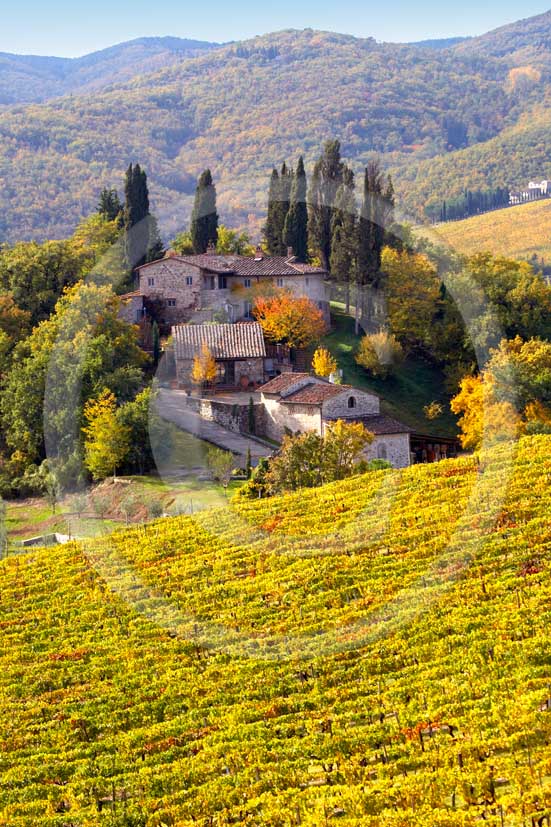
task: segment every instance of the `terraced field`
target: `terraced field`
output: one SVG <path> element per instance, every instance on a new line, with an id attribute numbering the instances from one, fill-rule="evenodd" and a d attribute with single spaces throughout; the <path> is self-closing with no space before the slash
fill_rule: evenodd
<path id="1" fill-rule="evenodd" d="M 0 564 L 0 706 L 0 824 L 11 827 L 128 826 L 220 827 L 233 824 L 287 827 L 337 824 L 372 827 L 540 826 L 551 813 L 551 575 L 551 437 L 534 437 L 469 458 L 378 473 L 279 499 L 252 502 L 236 499 L 231 507 L 158 522 L 103 538 L 13 557 Z"/>

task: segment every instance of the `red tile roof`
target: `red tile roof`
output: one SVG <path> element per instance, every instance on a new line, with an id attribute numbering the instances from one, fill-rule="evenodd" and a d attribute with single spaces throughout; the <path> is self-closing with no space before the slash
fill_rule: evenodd
<path id="1" fill-rule="evenodd" d="M 243 324 L 209 324 L 197 325 L 191 324 L 179 325 L 172 327 L 172 334 L 175 346 L 175 355 L 176 359 L 190 360 L 201 351 L 204 343 L 208 347 L 215 359 L 264 358 L 266 354 L 264 339 L 261 326 L 256 322 Z"/>
<path id="2" fill-rule="evenodd" d="M 311 380 L 312 378 L 308 373 L 284 373 L 278 376 L 277 376 L 264 385 L 259 388 L 259 391 L 263 393 L 278 395 L 284 392 L 295 384 L 305 379 Z"/>
<path id="3" fill-rule="evenodd" d="M 327 275 L 327 271 L 315 266 L 296 262 L 292 257 L 280 256 L 265 256 L 258 258 L 235 255 L 222 255 L 207 253 L 199 255 L 174 256 L 161 260 L 170 264 L 182 263 L 205 270 L 212 273 L 250 277 L 263 276 L 271 277 L 305 275 L 312 274 Z M 147 264 L 136 269 L 139 271 L 151 265 Z"/>
<path id="4" fill-rule="evenodd" d="M 321 404 L 326 400 L 330 399 L 345 393 L 348 394 L 349 390 L 345 386 L 326 383 L 311 383 L 282 398 L 282 403 L 287 404 L 296 404 L 317 405 Z"/>

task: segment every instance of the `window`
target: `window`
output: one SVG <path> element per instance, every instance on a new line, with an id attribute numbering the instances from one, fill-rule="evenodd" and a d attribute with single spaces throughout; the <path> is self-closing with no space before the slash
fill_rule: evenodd
<path id="1" fill-rule="evenodd" d="M 205 279 L 205 288 L 207 289 L 214 290 L 215 288 L 215 277 L 213 276 L 206 276 Z"/>
<path id="2" fill-rule="evenodd" d="M 176 299 L 170 298 L 168 299 L 167 300 L 167 306 L 170 307 L 176 307 Z"/>
<path id="3" fill-rule="evenodd" d="M 352 396 L 348 398 L 348 407 L 349 409 L 353 409 L 356 408 L 356 398 Z"/>
<path id="4" fill-rule="evenodd" d="M 252 303 L 248 301 L 247 300 L 244 304 L 244 314 L 245 318 L 251 318 L 252 316 Z"/>
<path id="5" fill-rule="evenodd" d="M 250 288 L 251 286 L 251 279 L 249 278 L 245 278 L 244 281 L 244 287 L 246 288 Z"/>
<path id="6" fill-rule="evenodd" d="M 186 276 L 185 282 L 187 286 L 191 286 L 193 283 L 193 277 L 191 276 Z"/>
<path id="7" fill-rule="evenodd" d="M 282 288 L 284 286 L 284 282 L 283 278 L 278 278 L 276 282 L 278 288 Z"/>
<path id="8" fill-rule="evenodd" d="M 154 277 L 148 277 L 148 286 L 151 287 L 155 286 L 155 281 Z"/>
<path id="9" fill-rule="evenodd" d="M 378 446 L 377 451 L 377 458 L 386 460 L 387 458 L 387 448 L 386 444 L 383 443 Z"/>
<path id="10" fill-rule="evenodd" d="M 218 278 L 218 289 L 226 289 L 227 287 L 227 279 L 226 275 L 219 275 Z"/>

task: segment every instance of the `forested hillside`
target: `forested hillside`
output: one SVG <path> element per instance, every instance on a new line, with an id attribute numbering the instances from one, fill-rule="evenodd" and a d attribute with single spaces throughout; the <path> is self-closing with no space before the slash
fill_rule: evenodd
<path id="1" fill-rule="evenodd" d="M 2 753 L 0 759 L 0 824 L 11 827 L 145 827 L 241 824 L 292 827 L 338 823 L 358 827 L 461 827 L 543 824 L 550 811 L 551 666 L 548 642 L 551 590 L 549 573 L 551 437 L 541 435 L 470 458 L 414 467 L 403 472 L 383 471 L 311 491 L 152 524 L 80 546 L 75 544 L 13 557 L 0 563 Z"/>
<path id="2" fill-rule="evenodd" d="M 332 33 L 289 30 L 218 48 L 190 59 L 173 53 L 170 67 L 123 83 L 114 71 L 113 86 L 91 96 L 66 97 L 52 104 L 6 107 L 0 115 L 0 174 L 6 183 L 0 194 L 4 238 L 66 236 L 81 216 L 89 212 L 102 185 L 117 185 L 128 162 L 139 160 L 149 169 L 155 205 L 167 233 L 181 227 L 189 207 L 187 196 L 199 171 L 210 165 L 217 185 L 223 220 L 258 231 L 265 208 L 267 181 L 272 166 L 303 154 L 310 169 L 325 138 L 339 136 L 345 156 L 358 171 L 376 153 L 395 171 L 397 191 L 407 208 L 421 213 L 427 200 L 440 197 L 443 185 L 457 193 L 469 178 L 492 178 L 489 167 L 475 174 L 475 164 L 457 164 L 456 152 L 483 152 L 488 140 L 503 141 L 511 150 L 499 169 L 500 178 L 487 186 L 524 184 L 526 175 L 550 175 L 546 158 L 547 91 L 551 60 L 549 50 L 542 44 L 536 69 L 517 68 L 501 58 L 475 56 L 463 50 L 468 44 L 440 49 L 380 43 Z M 531 151 L 533 122 L 542 123 L 543 151 L 534 156 Z M 551 13 L 537 22 L 543 43 L 551 28 Z"/>
<path id="3" fill-rule="evenodd" d="M 0 53 L 0 105 L 43 101 L 65 95 L 101 89 L 115 82 L 120 82 L 139 74 L 158 70 L 183 58 L 196 55 L 216 47 L 216 44 L 170 37 L 157 38 L 141 38 L 74 59 Z"/>

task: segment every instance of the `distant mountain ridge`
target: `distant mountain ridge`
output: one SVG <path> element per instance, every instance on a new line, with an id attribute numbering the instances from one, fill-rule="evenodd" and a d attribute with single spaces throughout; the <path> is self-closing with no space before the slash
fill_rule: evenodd
<path id="1" fill-rule="evenodd" d="M 551 177 L 551 12 L 482 36 L 444 47 L 383 43 L 332 32 L 285 30 L 237 43 L 219 45 L 160 38 L 141 39 L 69 62 L 53 58 L 16 58 L 20 73 L 47 72 L 55 79 L 42 95 L 61 89 L 57 100 L 0 106 L 0 239 L 59 237 L 69 233 L 81 217 L 94 209 L 101 186 L 120 185 L 125 167 L 133 160 L 144 164 L 149 173 L 153 205 L 167 235 L 180 229 L 187 220 L 196 177 L 207 166 L 213 170 L 223 221 L 247 228 L 257 238 L 265 209 L 268 177 L 273 164 L 292 163 L 303 153 L 309 172 L 325 138 L 340 137 L 344 155 L 358 172 L 376 154 L 393 173 L 400 204 L 412 218 L 421 216 L 426 204 L 461 192 L 465 187 L 520 186 L 533 176 Z M 0 91 L 3 74 L 0 56 Z"/>
<path id="2" fill-rule="evenodd" d="M 184 58 L 193 57 L 218 47 L 219 44 L 167 36 L 151 38 L 145 37 L 123 43 L 77 58 L 64 58 L 0 53 L 0 104 L 41 102 L 69 94 L 79 94 L 104 88 L 115 82 L 122 82 L 138 75 L 153 72 Z"/>

